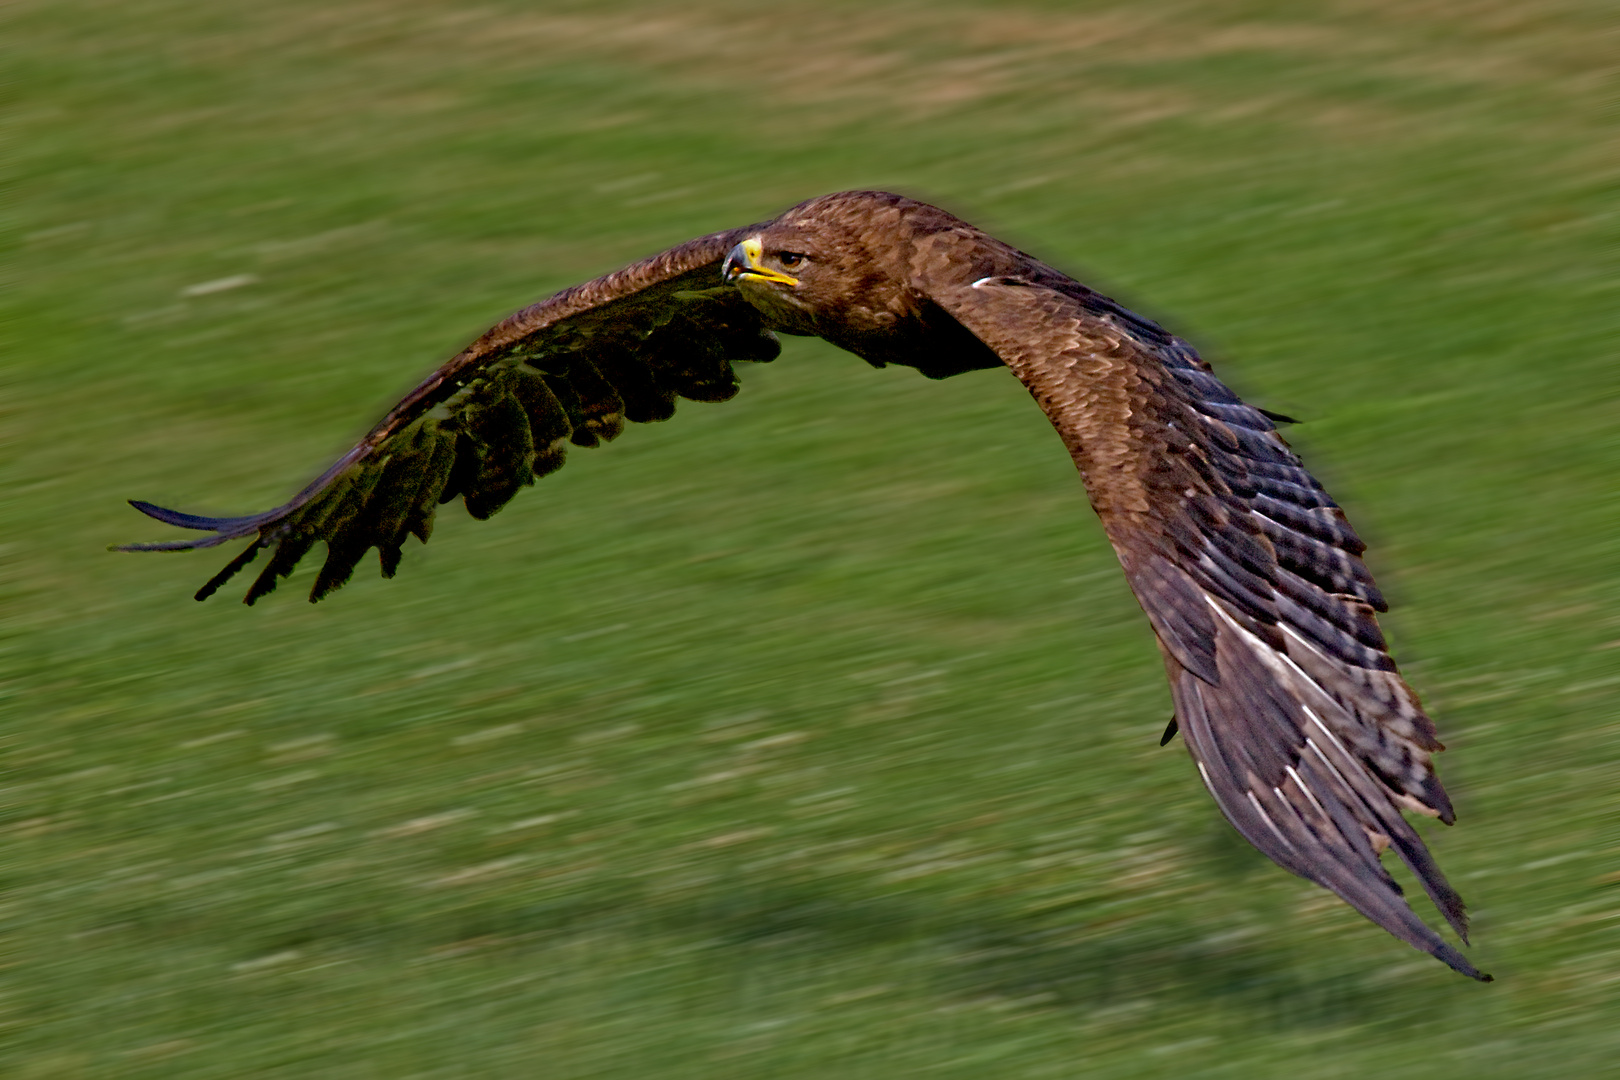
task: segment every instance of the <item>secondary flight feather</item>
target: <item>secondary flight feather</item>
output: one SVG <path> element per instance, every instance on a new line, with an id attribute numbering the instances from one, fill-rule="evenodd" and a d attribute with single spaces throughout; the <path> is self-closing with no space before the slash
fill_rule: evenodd
<path id="1" fill-rule="evenodd" d="M 1392 847 L 1465 943 L 1465 908 L 1402 811 L 1454 821 L 1453 808 L 1432 767 L 1437 732 L 1389 656 L 1374 614 L 1387 606 L 1360 558 L 1364 546 L 1338 507 L 1275 431 L 1274 416 L 1243 403 L 1188 343 L 1056 270 L 935 207 L 886 192 L 847 192 L 812 199 L 765 223 L 708 235 L 542 301 L 504 319 L 413 389 L 358 444 L 283 506 L 251 516 L 212 519 L 133 502 L 146 515 L 208 536 L 119 550 L 186 550 L 246 539 L 248 545 L 196 593 L 203 600 L 266 552 L 244 602 L 269 594 L 318 543 L 327 553 L 309 594 L 314 602 L 344 584 L 373 547 L 385 577 L 396 573 L 407 537 L 428 541 L 437 507 L 460 496 L 472 517 L 489 518 L 525 486 L 561 466 L 570 447 L 594 447 L 635 423 L 669 419 L 678 400 L 726 401 L 739 389 L 732 364 L 776 358 L 779 333 L 820 336 L 876 365 L 905 364 L 936 380 L 974 369 L 1007 367 L 1026 387 L 1064 442 L 1160 645 L 1177 712 L 1166 740 L 1179 729 L 1220 811 L 1253 844 L 1282 867 L 1330 889 L 1390 933 L 1475 979 L 1489 980 L 1410 908 L 1379 858 Z"/>

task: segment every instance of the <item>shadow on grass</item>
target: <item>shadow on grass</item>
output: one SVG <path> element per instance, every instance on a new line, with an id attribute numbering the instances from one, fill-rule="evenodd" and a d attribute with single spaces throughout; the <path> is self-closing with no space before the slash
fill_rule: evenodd
<path id="1" fill-rule="evenodd" d="M 1446 974 L 1440 967 L 1424 978 L 1422 957 L 1399 958 L 1367 927 L 1368 948 L 1349 958 L 1340 947 L 1314 955 L 1293 950 L 1262 931 L 1220 922 L 1194 900 L 1165 904 L 1163 896 L 1144 898 L 1142 908 L 1068 908 L 1063 914 L 1019 912 L 995 900 L 959 899 L 922 892 L 876 893 L 824 878 L 744 880 L 670 896 L 656 896 L 640 881 L 601 883 L 543 903 L 513 903 L 511 894 L 431 909 L 379 911 L 339 906 L 284 923 L 280 933 L 257 935 L 257 955 L 292 949 L 403 955 L 480 953 L 515 962 L 572 943 L 617 940 L 653 954 L 696 953 L 707 969 L 779 966 L 807 978 L 841 978 L 874 968 L 938 997 L 1011 1009 L 1068 1011 L 1083 1022 L 1111 1014 L 1164 1014 L 1217 1007 L 1255 1029 L 1294 1030 L 1357 1026 L 1397 1029 L 1432 1023 L 1454 998 L 1441 992 Z"/>
<path id="2" fill-rule="evenodd" d="M 1072 912 L 1068 918 L 1003 910 L 973 902 L 950 904 L 922 893 L 842 898 L 810 886 L 797 889 L 775 888 L 715 897 L 657 913 L 674 931 L 706 933 L 735 950 L 766 944 L 801 953 L 868 949 L 900 953 L 896 961 L 920 971 L 936 993 L 967 1000 L 996 999 L 1008 1007 L 1071 1010 L 1084 1017 L 1101 1012 L 1225 1006 L 1244 1016 L 1244 1023 L 1281 1029 L 1358 1025 L 1405 1026 L 1432 1020 L 1434 1003 L 1415 1000 L 1429 980 L 1415 979 L 1417 987 L 1391 986 L 1385 971 L 1394 965 L 1366 962 L 1347 965 L 1342 957 L 1302 957 L 1258 932 L 1221 930 L 1191 910 L 1133 914 Z"/>

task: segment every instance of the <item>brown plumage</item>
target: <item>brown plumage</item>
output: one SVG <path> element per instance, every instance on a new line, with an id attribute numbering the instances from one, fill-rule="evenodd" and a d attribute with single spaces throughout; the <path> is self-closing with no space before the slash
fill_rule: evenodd
<path id="1" fill-rule="evenodd" d="M 428 540 L 436 507 L 460 495 L 472 516 L 487 519 L 524 486 L 562 465 L 567 448 L 616 438 L 625 423 L 669 419 L 677 398 L 722 402 L 737 392 L 732 362 L 772 360 L 780 349 L 772 331 L 819 335 L 877 365 L 906 364 L 933 378 L 1006 365 L 1026 386 L 1065 443 L 1161 647 L 1177 712 L 1166 740 L 1179 728 L 1219 809 L 1249 841 L 1284 868 L 1329 888 L 1394 935 L 1474 978 L 1489 979 L 1407 907 L 1378 855 L 1392 846 L 1465 942 L 1465 910 L 1401 810 L 1454 820 L 1429 756 L 1441 748 L 1432 724 L 1390 660 L 1374 614 L 1386 606 L 1360 558 L 1363 546 L 1339 509 L 1276 433 L 1270 416 L 1235 397 L 1187 343 L 1061 273 L 934 207 L 887 193 L 849 192 L 812 199 L 769 222 L 699 238 L 604 277 L 567 290 L 504 319 L 411 392 L 354 448 L 283 507 L 243 518 L 202 518 L 135 502 L 149 516 L 213 536 L 121 550 L 181 550 L 248 538 L 250 545 L 196 593 L 203 600 L 266 549 L 270 556 L 244 598 L 250 604 L 274 588 L 319 541 L 328 552 L 310 593 L 313 602 L 344 583 L 367 550 L 377 547 L 384 577 L 395 573 L 407 535 Z"/>

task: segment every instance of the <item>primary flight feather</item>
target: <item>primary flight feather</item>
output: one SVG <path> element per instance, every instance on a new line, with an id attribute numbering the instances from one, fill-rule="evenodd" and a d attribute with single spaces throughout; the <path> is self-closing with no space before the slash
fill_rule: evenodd
<path id="1" fill-rule="evenodd" d="M 282 507 L 242 518 L 206 518 L 133 502 L 146 515 L 211 536 L 120 550 L 186 550 L 246 539 L 249 545 L 196 593 L 203 600 L 266 550 L 269 557 L 244 597 L 249 605 L 272 590 L 319 541 L 328 549 L 309 596 L 313 602 L 342 585 L 368 550 L 377 548 L 384 577 L 395 573 L 408 535 L 427 541 L 437 506 L 460 496 L 474 518 L 489 518 L 524 486 L 562 465 L 568 445 L 595 446 L 633 423 L 669 419 L 677 398 L 722 402 L 737 392 L 732 362 L 773 360 L 780 348 L 773 332 L 820 336 L 876 365 L 910 365 L 932 379 L 1004 365 L 1024 383 L 1066 445 L 1163 653 L 1180 731 L 1220 811 L 1254 845 L 1284 868 L 1330 889 L 1389 932 L 1471 977 L 1489 980 L 1407 906 L 1379 856 L 1392 847 L 1465 942 L 1465 910 L 1402 810 L 1454 821 L 1452 806 L 1431 765 L 1437 733 L 1389 656 L 1374 614 L 1387 608 L 1360 557 L 1364 547 L 1343 514 L 1275 431 L 1271 415 L 1241 402 L 1186 342 L 1024 253 L 930 205 L 883 192 L 848 192 L 812 199 L 767 222 L 706 236 L 544 300 L 503 320 L 414 389 L 350 451 Z"/>

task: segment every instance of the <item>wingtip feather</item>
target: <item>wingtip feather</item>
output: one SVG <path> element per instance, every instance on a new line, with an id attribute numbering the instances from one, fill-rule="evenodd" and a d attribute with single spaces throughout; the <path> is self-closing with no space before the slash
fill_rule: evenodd
<path id="1" fill-rule="evenodd" d="M 249 563 L 253 561 L 264 544 L 262 540 L 257 539 L 200 588 L 194 595 L 194 601 L 205 601 Z"/>
<path id="2" fill-rule="evenodd" d="M 130 499 L 127 503 L 147 516 L 173 526 L 207 532 L 212 532 L 216 535 L 183 540 L 152 543 L 134 543 L 112 546 L 110 550 L 122 552 L 177 551 L 205 549 L 249 535 L 257 530 L 265 515 L 230 518 L 212 518 L 175 511 L 140 500 Z"/>
<path id="3" fill-rule="evenodd" d="M 211 517 L 190 514 L 162 507 L 140 500 L 128 500 L 129 504 L 140 512 L 161 522 L 179 527 L 205 531 L 216 531 L 247 519 Z"/>

